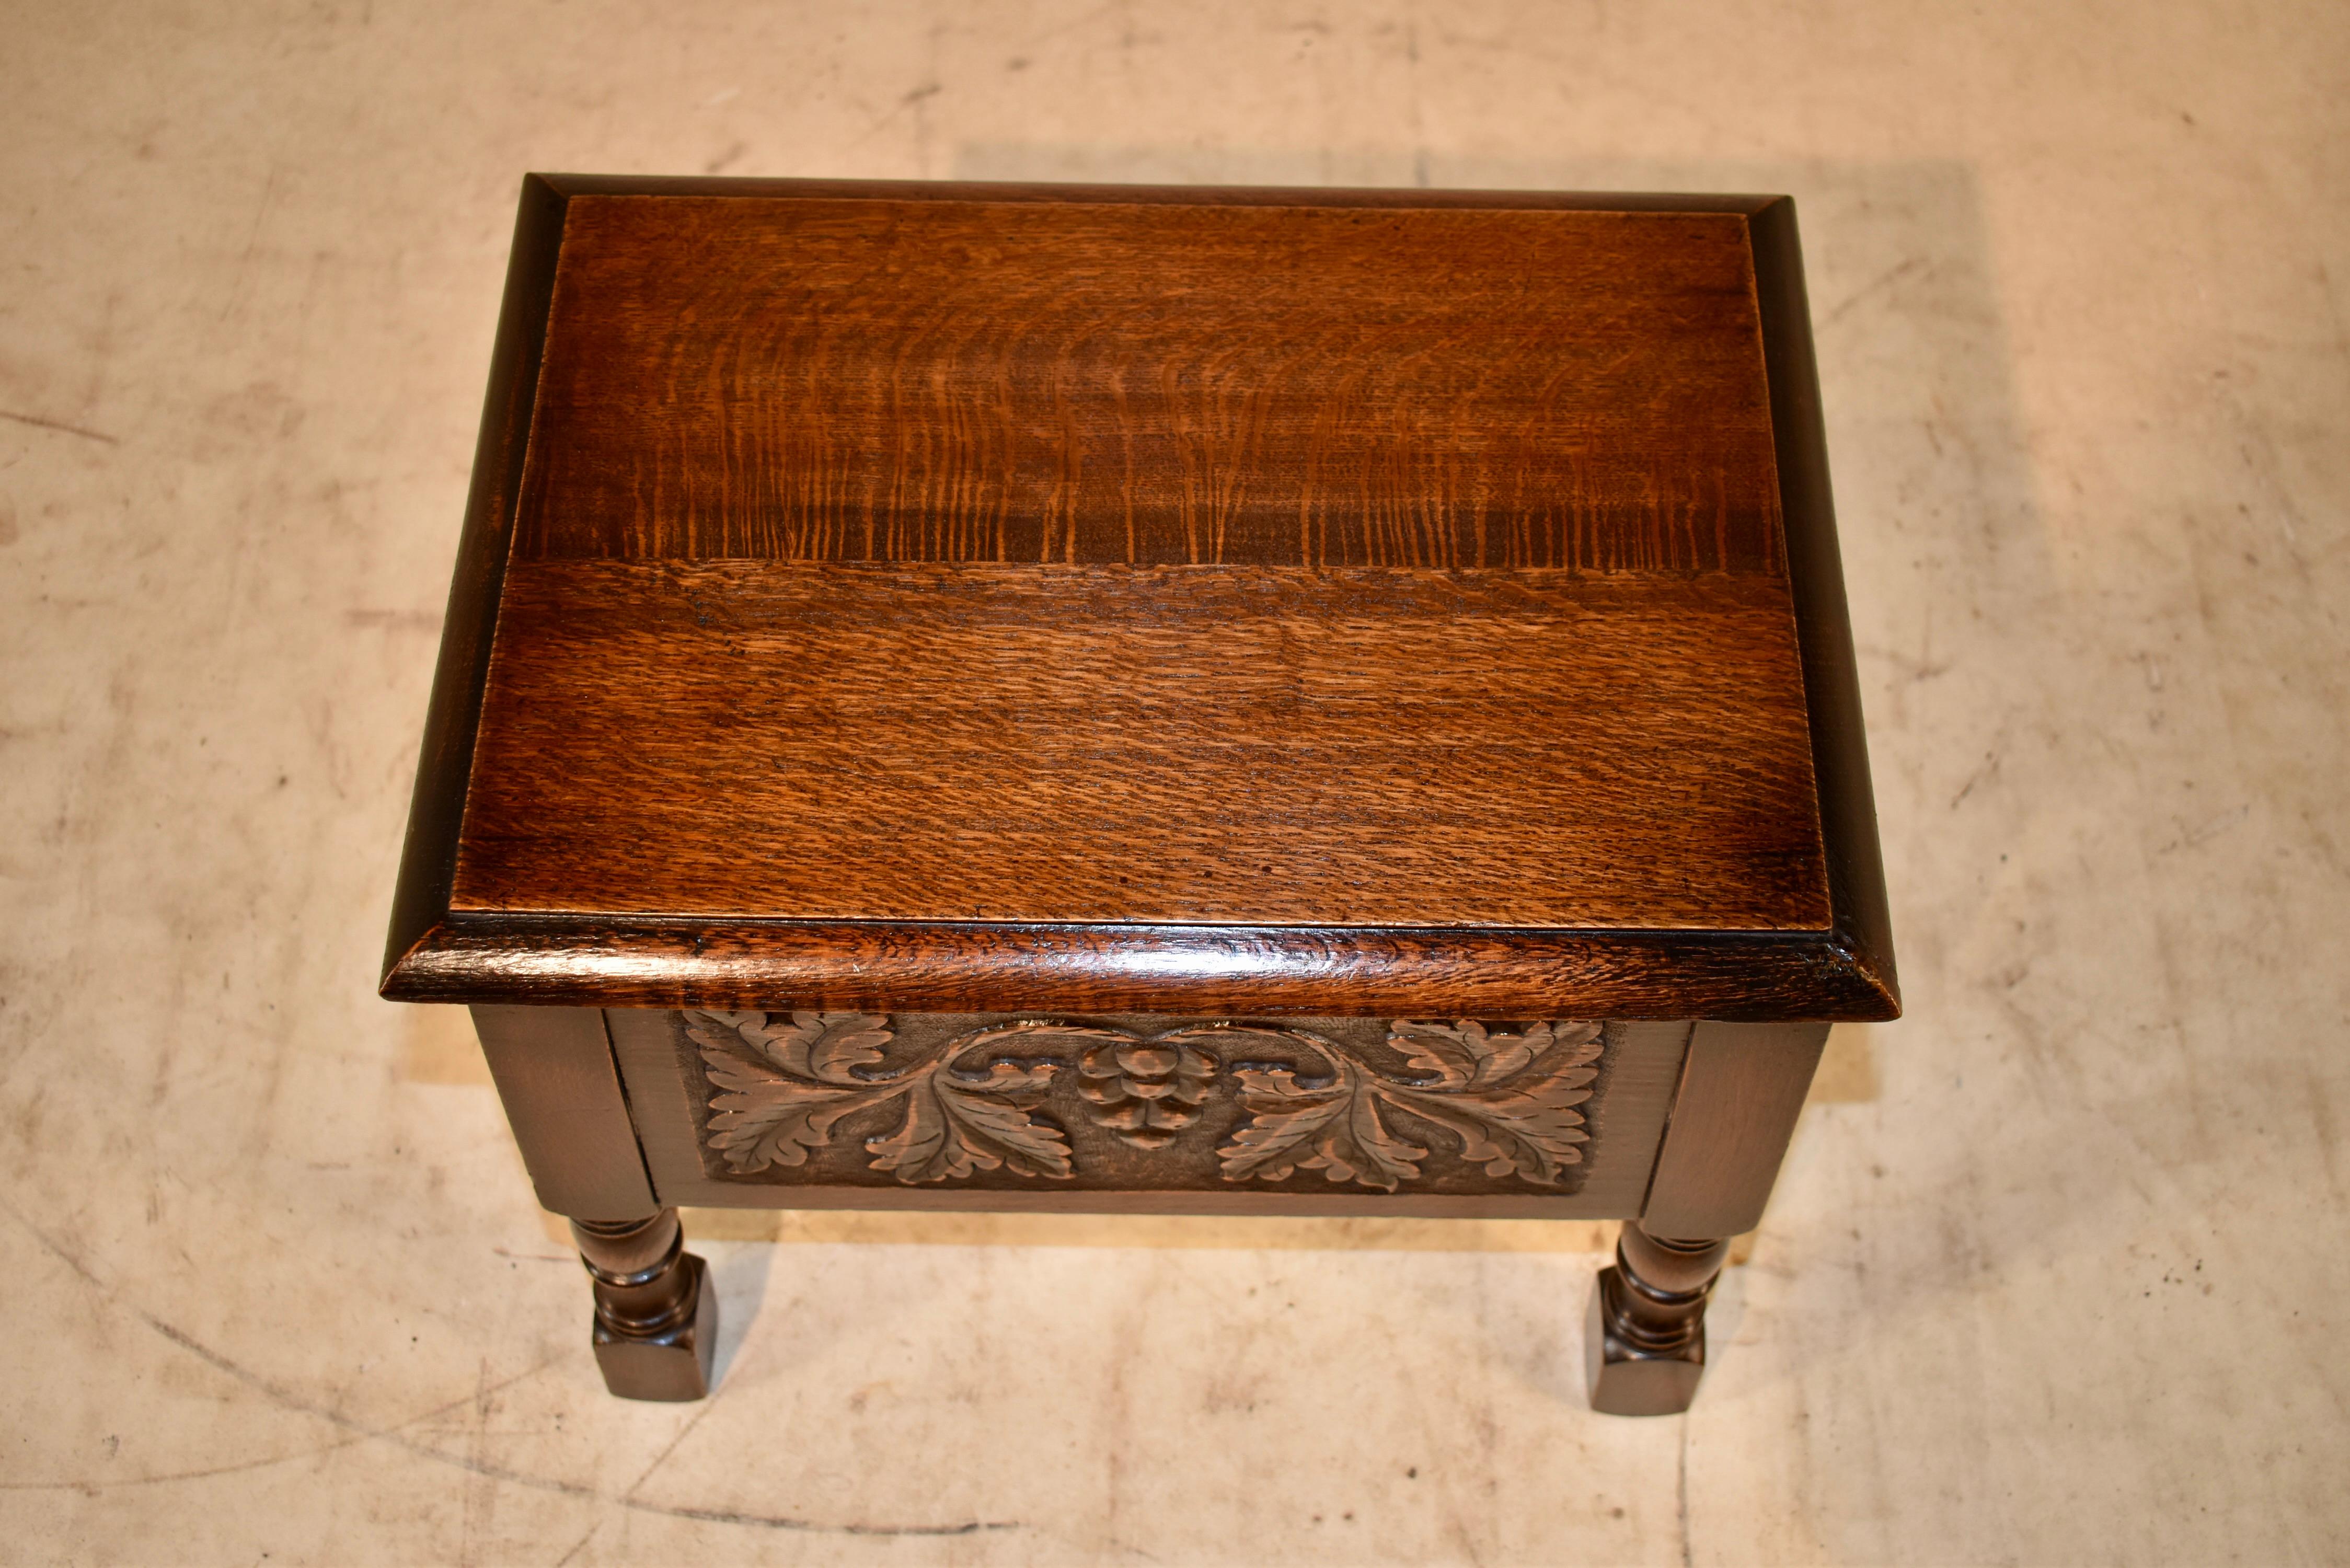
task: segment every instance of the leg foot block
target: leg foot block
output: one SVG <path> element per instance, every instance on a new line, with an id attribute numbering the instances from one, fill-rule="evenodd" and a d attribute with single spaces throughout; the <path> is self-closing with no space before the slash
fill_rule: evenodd
<path id="1" fill-rule="evenodd" d="M 1592 1296 L 1586 1327 L 1586 1378 L 1592 1409 L 1600 1413 L 1621 1416 L 1674 1415 L 1690 1408 L 1704 1369 L 1705 1340 L 1701 1324 L 1685 1343 L 1660 1350 L 1644 1348 L 1628 1341 L 1620 1331 L 1624 1289 L 1619 1270 L 1612 1266 L 1603 1271 Z"/>
<path id="2" fill-rule="evenodd" d="M 618 1333 L 599 1318 L 595 1324 L 593 1342 L 596 1357 L 609 1392 L 616 1397 L 640 1400 L 681 1402 L 702 1399 L 710 1392 L 718 1317 L 716 1293 L 707 1283 L 705 1262 L 696 1254 L 681 1254 L 678 1265 L 687 1276 L 693 1303 L 683 1324 L 658 1336 L 642 1338 Z"/>
<path id="3" fill-rule="evenodd" d="M 1706 1352 L 1703 1316 L 1712 1286 L 1728 1252 L 1725 1239 L 1679 1240 L 1652 1236 L 1635 1220 L 1623 1226 L 1615 1265 L 1600 1272 L 1586 1323 L 1586 1380 L 1594 1409 L 1606 1414 L 1641 1416 L 1675 1414 L 1689 1408 L 1704 1369 Z"/>
<path id="4" fill-rule="evenodd" d="M 718 1318 L 715 1292 L 709 1285 L 703 1259 L 684 1251 L 676 1211 L 670 1208 L 646 1219 L 618 1221 L 572 1220 L 572 1230 L 592 1283 L 595 1303 L 592 1345 L 609 1392 L 619 1397 L 660 1401 L 696 1401 L 709 1393 Z"/>

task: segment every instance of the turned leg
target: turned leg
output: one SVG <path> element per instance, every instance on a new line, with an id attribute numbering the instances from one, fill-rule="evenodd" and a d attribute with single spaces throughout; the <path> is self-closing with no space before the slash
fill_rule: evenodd
<path id="1" fill-rule="evenodd" d="M 707 1287 L 704 1260 L 684 1251 L 677 1210 L 670 1207 L 647 1219 L 623 1221 L 571 1220 L 571 1228 L 591 1281 L 595 1301 L 592 1345 L 609 1392 L 620 1397 L 666 1401 L 695 1400 L 707 1396 L 717 1324 L 715 1292 Z"/>
<path id="2" fill-rule="evenodd" d="M 1691 1241 L 1659 1239 L 1628 1220 L 1624 1225 L 1615 1266 L 1601 1271 L 1586 1323 L 1586 1371 L 1592 1407 L 1601 1413 L 1632 1416 L 1674 1414 L 1688 1408 L 1702 1373 L 1705 1356 L 1704 1310 L 1729 1247 L 1726 1240 Z"/>

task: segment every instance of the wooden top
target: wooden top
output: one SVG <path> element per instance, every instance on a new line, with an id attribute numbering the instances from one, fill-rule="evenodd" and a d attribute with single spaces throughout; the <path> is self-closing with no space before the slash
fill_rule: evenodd
<path id="1" fill-rule="evenodd" d="M 518 558 L 1317 566 L 1778 573 L 1780 568 L 1769 412 L 1745 222 L 1739 214 L 826 198 L 580 196 L 567 215 L 515 548 Z"/>
<path id="2" fill-rule="evenodd" d="M 389 995 L 471 1001 L 1584 1016 L 1887 1017 L 1896 1003 L 1789 203 L 1784 200 L 550 179 L 529 181 L 384 985 Z"/>

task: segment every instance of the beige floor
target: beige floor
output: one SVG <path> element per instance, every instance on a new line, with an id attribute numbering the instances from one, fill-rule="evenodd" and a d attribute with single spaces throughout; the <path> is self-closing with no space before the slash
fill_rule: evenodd
<path id="1" fill-rule="evenodd" d="M 16 4 L 0 24 L 0 1559 L 29 1563 L 2306 1563 L 2350 1560 L 2350 1317 L 2345 605 L 2350 560 L 2350 5 L 286 5 L 139 6 Z M 699 1408 L 608 1402 L 584 1349 L 582 1281 L 537 1214 L 458 1015 L 378 1002 L 373 980 L 520 171 L 527 169 L 1793 191 L 1801 200 L 1909 1018 L 1839 1034 L 1767 1223 L 1722 1292 L 1710 1386 L 1686 1419 L 1611 1422 L 1583 1407 L 1577 1334 L 1598 1228 L 1173 1222 L 700 1221 L 728 1314 L 723 1391 Z"/>

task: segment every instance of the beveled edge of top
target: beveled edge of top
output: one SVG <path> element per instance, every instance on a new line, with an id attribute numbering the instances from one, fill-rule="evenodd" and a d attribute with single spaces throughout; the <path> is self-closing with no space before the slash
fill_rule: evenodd
<path id="1" fill-rule="evenodd" d="M 1163 1012 L 1284 1015 L 1410 1011 L 1457 1015 L 1866 1021 L 1900 1013 L 1855 665 L 1834 523 L 1815 363 L 1792 198 L 1775 196 L 531 175 L 525 177 L 467 507 L 395 897 L 380 993 L 394 1001 L 588 1006 L 798 1005 L 926 1011 Z M 566 210 L 573 195 L 1545 209 L 1743 214 L 1752 250 L 1788 561 L 1829 877 L 1832 919 L 1826 930 L 1763 932 L 775 921 L 709 922 L 452 913 L 449 896 L 543 351 Z"/>
<path id="2" fill-rule="evenodd" d="M 1125 204 L 1307 206 L 1409 209 L 1501 209 L 1742 214 L 1750 216 L 1788 198 L 1774 195 L 1493 191 L 1408 187 L 1219 186 L 1070 182 L 1026 182 L 540 173 L 525 176 L 566 201 L 575 196 L 738 198 Z"/>

